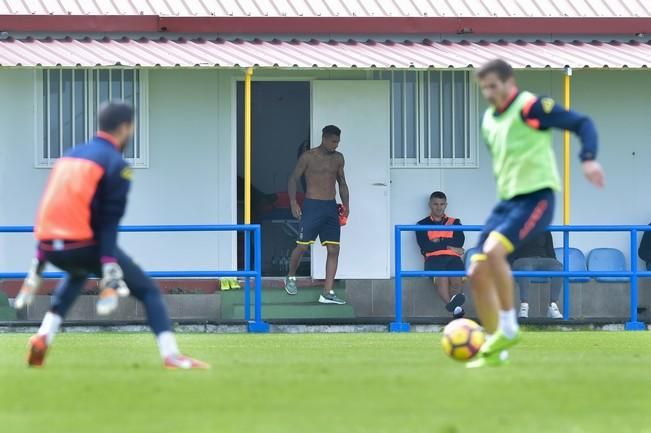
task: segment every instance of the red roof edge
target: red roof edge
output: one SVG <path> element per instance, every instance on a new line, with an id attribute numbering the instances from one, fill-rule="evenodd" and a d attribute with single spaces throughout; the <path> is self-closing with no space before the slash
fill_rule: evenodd
<path id="1" fill-rule="evenodd" d="M 88 16 L 70 15 L 0 15 L 0 30 L 8 32 L 60 32 L 65 33 L 88 32 L 160 32 L 160 16 L 133 15 L 125 16 L 95 15 Z"/>
<path id="2" fill-rule="evenodd" d="M 507 35 L 512 34 L 599 34 L 603 35 L 651 33 L 651 18 L 491 18 L 417 17 L 411 18 L 327 17 L 170 17 L 133 15 L 129 16 L 46 16 L 0 15 L 0 30 L 22 32 L 149 32 L 200 33 L 282 34 L 430 34 L 434 33 L 455 34 Z"/>

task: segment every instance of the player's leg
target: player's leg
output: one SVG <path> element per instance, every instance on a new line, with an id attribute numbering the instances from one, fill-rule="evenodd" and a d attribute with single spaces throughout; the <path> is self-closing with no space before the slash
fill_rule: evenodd
<path id="1" fill-rule="evenodd" d="M 296 273 L 304 254 L 309 251 L 310 247 L 317 238 L 316 222 L 317 224 L 314 206 L 314 201 L 308 199 L 303 202 L 302 214 L 299 223 L 299 235 L 294 249 L 291 254 L 288 274 L 285 280 L 285 291 L 290 295 L 297 295 Z"/>
<path id="2" fill-rule="evenodd" d="M 31 337 L 29 342 L 30 348 L 28 356 L 28 365 L 33 366 L 42 366 L 48 349 L 53 342 L 55 336 L 59 330 L 64 317 L 71 307 L 81 291 L 87 279 L 87 274 L 83 273 L 67 274 L 56 289 L 53 296 L 52 305 L 50 309 L 45 315 L 36 334 Z"/>
<path id="3" fill-rule="evenodd" d="M 326 277 L 323 294 L 319 298 L 319 303 L 330 304 L 345 304 L 346 302 L 335 294 L 334 285 L 337 270 L 340 251 L 340 235 L 341 229 L 336 202 L 328 202 L 322 203 L 321 217 L 318 226 L 318 235 L 322 245 L 326 247 L 327 252 L 326 267 Z"/>
<path id="4" fill-rule="evenodd" d="M 208 364 L 182 355 L 179 350 L 172 329 L 172 324 L 159 289 L 155 282 L 145 274 L 143 270 L 127 255 L 122 251 L 118 249 L 117 260 L 124 274 L 124 280 L 130 290 L 130 294 L 136 298 L 144 305 L 149 326 L 156 337 L 161 357 L 166 367 L 187 369 L 196 368 L 209 368 Z"/>
<path id="5" fill-rule="evenodd" d="M 477 246 L 481 252 L 473 255 L 471 259 L 471 264 L 468 273 L 477 312 L 482 325 L 489 335 L 497 331 L 498 323 L 498 317 L 499 305 L 497 295 L 497 291 L 491 269 L 487 261 L 487 255 L 483 252 L 485 243 L 491 231 L 500 224 L 505 215 L 507 208 L 505 202 L 501 202 L 494 209 L 485 224 Z"/>
<path id="6" fill-rule="evenodd" d="M 487 239 L 483 249 L 491 268 L 498 295 L 500 307 L 499 318 L 499 330 L 487 339 L 480 352 L 485 357 L 497 357 L 501 352 L 514 345 L 522 338 L 519 328 L 515 311 L 513 307 L 513 296 L 512 277 L 510 267 L 507 261 L 507 256 L 530 237 L 535 236 L 546 229 L 552 218 L 554 205 L 554 196 L 551 190 L 547 189 L 509 200 L 506 215 L 502 223 L 492 230 Z"/>
<path id="7" fill-rule="evenodd" d="M 478 316 L 486 332 L 490 335 L 497 331 L 499 320 L 499 304 L 496 290 L 491 270 L 487 261 L 487 257 L 483 254 L 475 254 L 472 258 L 472 263 L 470 267 L 469 273 L 473 295 Z"/>

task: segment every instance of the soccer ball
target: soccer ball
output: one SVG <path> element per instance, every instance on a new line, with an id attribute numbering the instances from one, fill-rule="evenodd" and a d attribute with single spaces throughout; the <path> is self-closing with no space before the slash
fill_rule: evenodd
<path id="1" fill-rule="evenodd" d="M 486 337 L 484 332 L 480 325 L 473 321 L 468 319 L 463 318 L 451 321 L 444 329 L 441 342 L 444 352 L 453 359 L 464 362 L 469 360 L 477 354 Z"/>

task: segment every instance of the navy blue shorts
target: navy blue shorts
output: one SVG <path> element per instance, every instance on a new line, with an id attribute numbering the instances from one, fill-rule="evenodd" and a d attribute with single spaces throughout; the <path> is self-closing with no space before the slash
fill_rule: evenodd
<path id="1" fill-rule="evenodd" d="M 501 201 L 494 209 L 485 224 L 478 243 L 478 248 L 483 251 L 483 245 L 489 236 L 498 238 L 510 253 L 516 249 L 528 238 L 536 235 L 545 230 L 553 219 L 555 200 L 554 192 L 550 189 L 544 189 L 528 194 L 520 195 L 508 200 Z"/>
<path id="2" fill-rule="evenodd" d="M 338 245 L 340 241 L 340 224 L 336 200 L 325 200 L 305 199 L 302 208 L 302 215 L 300 220 L 298 244 L 307 245 L 313 244 L 318 237 L 323 245 L 333 244 Z"/>

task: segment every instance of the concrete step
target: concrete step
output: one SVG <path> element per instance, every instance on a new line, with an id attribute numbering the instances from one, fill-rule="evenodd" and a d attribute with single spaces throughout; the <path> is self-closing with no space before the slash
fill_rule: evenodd
<path id="1" fill-rule="evenodd" d="M 320 287 L 313 287 L 309 288 L 299 288 L 297 295 L 288 295 L 283 288 L 266 288 L 262 290 L 262 299 L 263 305 L 278 304 L 290 304 L 313 303 L 317 302 L 320 295 L 324 290 Z M 244 304 L 244 290 L 232 290 L 220 292 L 222 306 L 232 306 L 236 304 Z M 337 295 L 343 299 L 346 299 L 346 291 L 341 289 L 337 291 Z M 253 302 L 254 293 L 252 289 L 251 294 L 251 302 Z"/>
<path id="2" fill-rule="evenodd" d="M 341 319 L 345 318 L 348 319 L 356 317 L 354 309 L 351 305 L 327 305 L 315 303 L 307 304 L 272 304 L 263 306 L 263 319 L 271 320 L 284 319 Z M 238 320 L 242 318 L 244 314 L 244 305 L 234 305 L 229 314 L 222 317 L 225 320 Z"/>
<path id="3" fill-rule="evenodd" d="M 0 307 L 0 320 L 16 320 L 17 316 L 16 310 L 8 306 L 2 306 L 4 307 Z"/>

